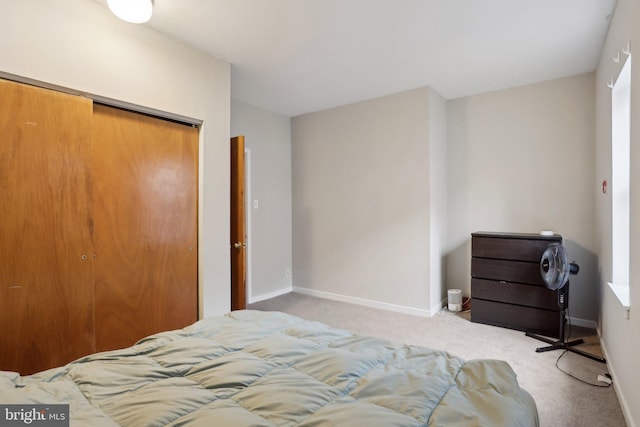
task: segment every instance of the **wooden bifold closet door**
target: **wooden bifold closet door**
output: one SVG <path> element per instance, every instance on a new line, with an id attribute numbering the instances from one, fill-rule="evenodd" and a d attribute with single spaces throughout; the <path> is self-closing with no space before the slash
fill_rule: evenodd
<path id="1" fill-rule="evenodd" d="M 94 348 L 94 304 L 92 264 L 86 256 L 92 253 L 90 229 L 91 221 L 91 182 L 90 173 L 92 104 L 90 100 L 6 81 L 0 79 L 0 369 L 29 373 L 61 364 L 91 352 Z"/>
<path id="2" fill-rule="evenodd" d="M 165 330 L 184 327 L 197 319 L 197 178 L 198 130 L 192 127 L 106 106 L 94 105 L 93 125 L 94 246 L 95 250 L 96 346 L 97 351 L 130 346 L 142 337 Z"/>
<path id="3" fill-rule="evenodd" d="M 197 182 L 198 130 L 192 127 L 92 103 L 89 99 L 7 81 L 0 80 L 0 326 L 0 370 L 11 370 L 27 374 L 61 365 L 89 353 L 128 346 L 144 336 L 164 330 L 183 327 L 197 320 Z"/>

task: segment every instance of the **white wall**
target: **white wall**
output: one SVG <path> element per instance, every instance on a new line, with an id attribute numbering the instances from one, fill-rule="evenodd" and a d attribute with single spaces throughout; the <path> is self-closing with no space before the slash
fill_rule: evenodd
<path id="1" fill-rule="evenodd" d="M 616 78 L 622 64 L 613 62 L 612 58 L 630 42 L 633 54 L 631 92 L 631 163 L 630 268 L 630 294 L 631 310 L 629 319 L 625 319 L 625 311 L 606 283 L 611 280 L 611 202 L 610 193 L 605 195 L 598 191 L 596 199 L 597 227 L 597 244 L 599 256 L 598 277 L 602 298 L 600 325 L 601 337 L 610 370 L 614 378 L 614 384 L 628 424 L 632 427 L 640 425 L 640 372 L 637 365 L 640 358 L 640 316 L 637 306 L 640 300 L 640 203 L 640 148 L 640 129 L 636 126 L 640 121 L 640 68 L 637 63 L 640 55 L 640 6 L 636 0 L 618 0 L 596 74 L 595 84 L 596 102 L 596 172 L 592 186 L 599 188 L 603 179 L 611 182 L 611 91 L 606 85 L 612 78 Z"/>
<path id="2" fill-rule="evenodd" d="M 122 22 L 110 14 L 106 7 L 92 1 L 82 0 L 49 1 L 31 0 L 0 0 L 0 72 L 122 101 L 203 121 L 200 137 L 199 265 L 200 287 L 200 314 L 206 316 L 226 312 L 230 309 L 229 248 L 229 174 L 230 65 L 179 43 L 145 27 Z"/>
<path id="3" fill-rule="evenodd" d="M 294 289 L 325 297 L 428 316 L 433 303 L 430 299 L 430 204 L 430 88 L 423 88 L 292 118 L 293 238 Z M 441 129 L 434 132 L 441 139 Z M 442 139 L 437 144 L 442 148 Z"/>
<path id="4" fill-rule="evenodd" d="M 430 88 L 429 97 L 429 153 L 428 157 L 429 167 L 429 236 L 430 240 L 429 247 L 430 258 L 429 267 L 430 312 L 435 313 L 440 309 L 442 304 L 446 305 L 447 294 L 446 293 L 445 248 L 447 240 L 447 117 L 447 102 L 434 90 Z"/>
<path id="5" fill-rule="evenodd" d="M 292 291 L 292 276 L 286 277 L 285 270 L 292 270 L 292 206 L 291 183 L 291 119 L 287 117 L 232 99 L 231 106 L 231 135 L 245 135 L 245 148 L 250 149 L 250 167 L 247 176 L 251 199 L 248 207 L 249 231 L 249 275 L 248 304 Z M 258 200 L 258 209 L 254 209 L 252 201 Z"/>
<path id="6" fill-rule="evenodd" d="M 449 101 L 448 118 L 448 213 L 447 284 L 449 288 L 461 288 L 467 296 L 470 292 L 470 233 L 477 231 L 522 232 L 537 233 L 541 230 L 554 230 L 562 235 L 570 257 L 580 265 L 580 274 L 571 277 L 570 316 L 579 323 L 581 319 L 587 325 L 597 319 L 599 301 L 596 258 L 594 200 L 596 194 L 594 168 L 594 75 L 591 73 L 504 90 Z"/>

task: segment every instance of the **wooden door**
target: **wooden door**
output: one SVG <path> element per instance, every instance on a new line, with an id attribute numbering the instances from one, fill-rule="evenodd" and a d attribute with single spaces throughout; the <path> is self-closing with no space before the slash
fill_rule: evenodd
<path id="1" fill-rule="evenodd" d="M 198 130 L 192 127 L 106 106 L 94 105 L 93 125 L 94 222 L 96 325 L 96 346 L 98 351 L 128 346 L 145 336 L 162 331 L 184 327 L 197 320 L 197 182 Z"/>
<path id="2" fill-rule="evenodd" d="M 91 190 L 90 161 L 92 107 L 90 100 L 0 79 L 0 370 L 9 370 L 27 374 L 64 364 L 95 350 L 93 335 L 94 326 L 92 264 L 90 194 Z"/>
<path id="3" fill-rule="evenodd" d="M 245 213 L 245 176 L 244 143 L 244 136 L 232 137 L 230 143 L 231 159 L 231 194 L 230 231 L 231 271 L 231 310 L 241 310 L 246 308 L 246 236 Z"/>

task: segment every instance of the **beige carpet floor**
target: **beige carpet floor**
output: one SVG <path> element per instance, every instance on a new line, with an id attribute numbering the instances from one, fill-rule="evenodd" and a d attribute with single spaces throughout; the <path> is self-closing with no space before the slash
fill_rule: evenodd
<path id="1" fill-rule="evenodd" d="M 249 309 L 268 311 L 280 311 L 365 335 L 379 336 L 401 342 L 444 350 L 468 360 L 482 358 L 500 359 L 508 362 L 517 374 L 520 385 L 535 398 L 542 427 L 568 426 L 611 427 L 626 426 L 619 402 L 613 387 L 603 388 L 587 385 L 563 373 L 554 365 L 563 352 L 559 350 L 537 354 L 534 349 L 547 344 L 526 336 L 523 332 L 470 322 L 468 313 L 451 313 L 445 310 L 430 318 L 408 315 L 323 299 L 295 293 L 290 293 L 282 296 L 250 305 Z M 583 380 L 598 384 L 597 375 L 607 373 L 606 365 L 568 351 L 557 363 L 560 368 Z M 590 353 L 601 355 L 598 337 L 594 330 L 572 327 L 571 338 L 584 338 L 586 343 L 578 347 Z"/>

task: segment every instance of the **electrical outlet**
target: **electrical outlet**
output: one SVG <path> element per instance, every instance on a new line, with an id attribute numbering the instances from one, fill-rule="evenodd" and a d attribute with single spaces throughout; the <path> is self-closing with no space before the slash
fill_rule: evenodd
<path id="1" fill-rule="evenodd" d="M 291 269 L 287 268 L 286 270 L 285 268 L 285 277 L 287 278 L 291 277 Z"/>

